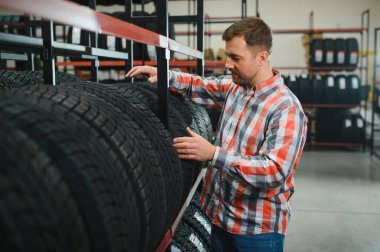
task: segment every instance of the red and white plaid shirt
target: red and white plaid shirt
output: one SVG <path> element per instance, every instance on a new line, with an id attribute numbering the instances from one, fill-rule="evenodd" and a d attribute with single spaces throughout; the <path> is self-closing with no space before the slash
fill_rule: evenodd
<path id="1" fill-rule="evenodd" d="M 291 214 L 290 198 L 294 191 L 294 175 L 306 140 L 307 122 L 301 105 L 297 98 L 283 83 L 277 70 L 273 70 L 275 76 L 251 89 L 234 84 L 230 76 L 225 76 L 206 78 L 170 70 L 170 88 L 197 103 L 204 106 L 211 106 L 223 109 L 215 140 L 216 150 L 206 174 L 201 201 L 204 210 L 211 219 L 213 223 L 234 234 L 258 234 L 272 232 L 284 234 Z"/>

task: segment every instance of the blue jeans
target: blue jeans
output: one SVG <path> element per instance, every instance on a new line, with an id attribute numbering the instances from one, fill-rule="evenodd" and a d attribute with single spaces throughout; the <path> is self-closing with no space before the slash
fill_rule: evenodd
<path id="1" fill-rule="evenodd" d="M 269 233 L 253 235 L 238 235 L 229 233 L 223 229 L 213 224 L 211 234 L 211 251 L 214 252 L 264 252 L 283 252 L 284 240 L 285 236 L 281 234 L 277 233 Z"/>

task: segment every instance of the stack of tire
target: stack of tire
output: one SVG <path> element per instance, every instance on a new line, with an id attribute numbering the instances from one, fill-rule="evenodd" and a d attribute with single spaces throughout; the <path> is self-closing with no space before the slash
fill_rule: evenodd
<path id="1" fill-rule="evenodd" d="M 173 94 L 170 98 L 168 128 L 157 118 L 157 96 L 153 87 L 145 83 L 105 84 L 78 81 L 54 86 L 41 84 L 40 74 L 33 72 L 0 74 L 0 83 L 7 87 L 13 87 L 10 83 L 20 74 L 31 79 L 14 88 L 0 92 L 0 138 L 1 144 L 0 167 L 0 209 L 1 251 L 28 251 L 32 248 L 37 251 L 153 251 L 171 225 L 190 190 L 203 164 L 198 162 L 180 160 L 172 144 L 173 137 L 185 136 L 187 126 L 211 141 L 211 123 L 204 109 Z M 40 79 L 32 77 L 38 75 Z"/>
<path id="2" fill-rule="evenodd" d="M 297 76 L 293 74 L 285 78 L 285 83 L 289 88 L 299 99 L 304 104 L 343 104 L 360 105 L 360 100 L 361 84 L 358 76 L 353 74 L 349 75 L 331 75 L 331 74 L 322 76 L 317 74 L 313 75 L 313 78 L 306 75 Z"/>
<path id="3" fill-rule="evenodd" d="M 363 143 L 365 140 L 365 135 L 366 123 L 364 119 L 361 115 L 351 112 L 347 110 L 335 109 L 318 109 L 316 116 L 316 140 L 322 142 L 338 142 L 359 143 Z"/>
<path id="4" fill-rule="evenodd" d="M 211 233 L 211 228 L 212 224 L 207 216 L 203 212 L 201 206 L 199 202 L 200 195 L 196 192 L 191 202 L 186 210 L 184 215 L 180 222 L 176 232 L 170 245 L 166 251 L 179 251 L 188 252 L 186 251 L 200 252 L 211 251 L 211 243 L 210 239 Z"/>
<path id="5" fill-rule="evenodd" d="M 352 71 L 356 68 L 358 63 L 359 57 L 359 47 L 358 42 L 356 38 L 349 38 L 345 39 L 339 38 L 335 39 L 329 38 L 324 39 L 315 39 L 311 41 L 310 66 L 315 67 L 335 67 L 334 69 L 337 71 L 341 70 Z"/>

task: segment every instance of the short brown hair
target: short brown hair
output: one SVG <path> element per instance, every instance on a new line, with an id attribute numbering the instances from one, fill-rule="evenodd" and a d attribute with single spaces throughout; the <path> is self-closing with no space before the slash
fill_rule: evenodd
<path id="1" fill-rule="evenodd" d="M 224 31 L 222 38 L 225 41 L 229 41 L 233 38 L 237 36 L 243 36 L 247 44 L 251 46 L 262 46 L 270 53 L 272 46 L 272 33 L 270 28 L 262 19 L 255 17 L 249 17 L 251 18 L 246 18 L 239 21 L 233 24 Z"/>

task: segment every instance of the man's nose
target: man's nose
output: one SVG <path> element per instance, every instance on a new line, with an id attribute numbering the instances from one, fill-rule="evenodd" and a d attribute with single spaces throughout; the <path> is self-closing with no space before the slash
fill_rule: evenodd
<path id="1" fill-rule="evenodd" d="M 225 68 L 230 69 L 234 68 L 233 67 L 233 64 L 231 59 L 228 57 L 227 57 L 225 65 Z"/>

